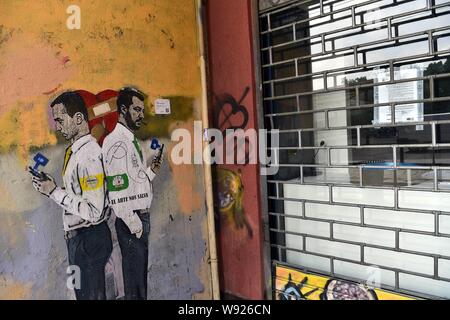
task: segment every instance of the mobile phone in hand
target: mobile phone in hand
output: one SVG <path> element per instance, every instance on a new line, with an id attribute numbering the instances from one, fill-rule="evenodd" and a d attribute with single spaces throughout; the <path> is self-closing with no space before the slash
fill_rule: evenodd
<path id="1" fill-rule="evenodd" d="M 159 150 L 159 152 L 155 159 L 155 160 L 159 162 L 161 158 L 164 148 L 165 145 L 163 143 L 161 147 Z"/>
<path id="2" fill-rule="evenodd" d="M 42 181 L 44 181 L 48 180 L 48 178 L 46 174 L 42 172 L 38 171 L 34 169 L 30 166 L 31 167 L 28 167 L 30 173 L 35 177 Z"/>

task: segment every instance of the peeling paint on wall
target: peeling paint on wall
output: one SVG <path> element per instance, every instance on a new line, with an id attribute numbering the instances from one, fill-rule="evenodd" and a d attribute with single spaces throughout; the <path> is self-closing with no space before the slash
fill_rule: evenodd
<path id="1" fill-rule="evenodd" d="M 195 8 L 193 1 L 177 0 L 166 3 L 162 1 L 145 2 L 136 0 L 124 3 L 120 1 L 109 1 L 107 5 L 101 2 L 78 1 L 82 14 L 83 23 L 80 30 L 68 30 L 65 25 L 67 16 L 66 9 L 72 2 L 64 1 L 47 3 L 21 0 L 21 1 L 2 2 L 0 14 L 1 27 L 0 34 L 0 125 L 11 133 L 0 146 L 3 151 L 21 144 L 21 155 L 25 158 L 25 151 L 34 146 L 54 145 L 57 141 L 43 121 L 38 128 L 41 139 L 29 138 L 23 142 L 18 136 L 16 128 L 8 122 L 15 117 L 25 127 L 33 127 L 26 116 L 17 115 L 18 110 L 28 109 L 32 118 L 38 117 L 44 119 L 47 102 L 56 96 L 56 92 L 76 88 L 83 88 L 92 92 L 102 91 L 106 86 L 117 89 L 132 84 L 138 84 L 142 90 L 149 93 L 150 101 L 161 96 L 197 97 L 200 93 L 200 78 L 197 57 L 198 52 L 196 36 Z"/>
<path id="2" fill-rule="evenodd" d="M 4 278 L 0 278 L 0 300 L 9 300 L 26 299 L 30 296 L 31 284 L 26 284 L 14 282 L 15 281 L 10 279 Z"/>
<path id="3" fill-rule="evenodd" d="M 155 115 L 154 106 L 151 101 L 146 102 L 153 108 L 147 108 L 144 121 L 148 122 L 139 132 L 137 137 L 143 140 L 155 136 L 169 138 L 171 129 L 174 123 L 178 126 L 178 123 L 186 122 L 190 119 L 193 123 L 194 109 L 194 100 L 192 97 L 174 96 L 165 96 L 164 99 L 169 99 L 170 101 L 173 112 L 169 115 Z"/>
<path id="4" fill-rule="evenodd" d="M 199 210 L 202 204 L 202 197 L 197 190 L 198 190 L 198 186 L 186 182 L 189 181 L 194 181 L 198 174 L 194 166 L 185 164 L 177 165 L 173 164 L 173 162 L 169 161 L 170 168 L 173 174 L 174 183 L 174 187 L 177 197 L 177 202 L 181 204 L 180 209 L 181 212 L 186 215 L 191 214 L 195 211 Z M 194 136 L 194 125 L 193 120 L 185 122 L 176 123 L 177 128 L 185 129 L 189 131 L 191 137 Z M 172 154 L 173 144 L 169 148 L 168 154 Z"/>
<path id="5" fill-rule="evenodd" d="M 0 237 L 0 298 L 25 299 L 73 299 L 73 292 L 66 287 L 67 251 L 62 229 L 62 220 L 60 208 L 35 192 L 24 169 L 38 151 L 51 160 L 45 168 L 61 186 L 62 161 L 67 143 L 56 134 L 48 104 L 63 91 L 84 89 L 94 93 L 108 88 L 116 90 L 133 84 L 148 94 L 147 105 L 151 107 L 153 100 L 163 97 L 170 99 L 172 108 L 171 115 L 155 115 L 149 107 L 145 120 L 147 124 L 137 135 L 149 147 L 151 138 L 156 137 L 170 149 L 170 132 L 175 129 L 192 127 L 193 121 L 200 119 L 199 102 L 201 88 L 194 0 L 119 1 L 97 2 L 84 0 L 76 1 L 81 11 L 81 28 L 70 30 L 66 27 L 68 1 L 48 2 L 20 0 L 0 2 Z M 149 258 L 148 299 L 176 298 L 185 299 L 211 297 L 203 176 L 202 166 L 176 166 L 167 162 L 162 167 L 151 211 L 150 253 Z M 120 298 L 120 283 L 109 289 L 108 296 L 113 299 Z M 154 155 L 149 148 L 144 148 L 143 153 L 148 158 Z"/>

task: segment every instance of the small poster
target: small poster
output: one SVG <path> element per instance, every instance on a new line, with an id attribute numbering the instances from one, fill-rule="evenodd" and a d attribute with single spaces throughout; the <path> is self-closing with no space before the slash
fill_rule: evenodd
<path id="1" fill-rule="evenodd" d="M 416 122 L 424 121 L 424 108 L 423 103 L 401 104 L 402 101 L 420 100 L 423 99 L 423 81 L 411 81 L 386 85 L 376 86 L 374 92 L 374 100 L 375 104 L 389 103 L 393 102 L 401 102 L 395 108 L 395 123 Z M 390 106 L 384 106 L 382 107 L 376 107 L 374 111 L 374 124 L 391 123 L 392 119 L 391 111 L 392 111 Z M 407 79 L 421 77 L 423 73 L 421 69 L 417 68 L 412 68 L 395 71 L 395 79 Z M 377 81 L 380 82 L 386 82 L 390 80 L 389 72 L 382 72 L 378 74 Z M 416 129 L 420 130 L 420 126 Z"/>
<path id="2" fill-rule="evenodd" d="M 167 115 L 171 113 L 171 104 L 169 99 L 156 99 L 155 102 L 155 113 L 158 115 Z"/>

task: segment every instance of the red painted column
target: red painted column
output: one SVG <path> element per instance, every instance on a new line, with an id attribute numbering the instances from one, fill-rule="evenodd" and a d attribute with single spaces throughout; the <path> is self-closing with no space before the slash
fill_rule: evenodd
<path id="1" fill-rule="evenodd" d="M 230 127 L 251 128 L 258 129 L 257 120 L 255 89 L 255 70 L 252 27 L 251 0 L 212 0 L 206 2 L 207 21 L 210 98 L 211 113 L 214 125 L 222 130 Z M 223 168 L 231 171 L 235 177 L 240 175 L 243 186 L 243 214 L 249 225 L 240 228 L 231 220 L 224 219 L 225 214 L 221 212 L 221 220 L 218 226 L 218 238 L 220 283 L 221 291 L 239 297 L 247 299 L 264 299 L 264 295 L 263 240 L 263 227 L 261 215 L 259 168 L 257 164 L 233 165 L 216 165 L 215 173 L 216 187 L 217 180 L 223 178 Z M 234 215 L 239 219 L 239 209 L 234 208 Z"/>

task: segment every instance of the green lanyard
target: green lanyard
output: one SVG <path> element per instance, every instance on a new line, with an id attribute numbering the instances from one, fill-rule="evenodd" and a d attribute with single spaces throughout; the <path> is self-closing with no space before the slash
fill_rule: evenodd
<path id="1" fill-rule="evenodd" d="M 133 142 L 133 143 L 136 149 L 137 150 L 141 160 L 142 163 L 143 160 L 143 156 L 141 148 L 135 136 Z"/>

